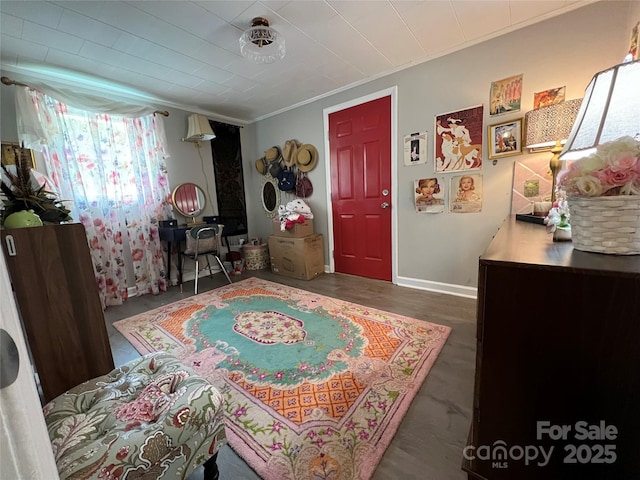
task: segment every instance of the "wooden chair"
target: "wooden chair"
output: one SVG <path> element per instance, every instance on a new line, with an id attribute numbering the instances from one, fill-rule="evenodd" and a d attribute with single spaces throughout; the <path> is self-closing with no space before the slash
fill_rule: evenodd
<path id="1" fill-rule="evenodd" d="M 204 225 L 193 227 L 186 232 L 186 247 L 182 254 L 182 271 L 184 271 L 184 258 L 189 258 L 195 261 L 195 294 L 198 294 L 198 280 L 200 272 L 207 267 L 211 276 L 213 274 L 209 259 L 210 255 L 214 257 L 228 281 L 231 285 L 232 282 L 220 258 L 221 236 L 224 226 L 222 225 Z M 208 266 L 200 268 L 200 260 L 201 255 L 205 257 Z M 182 291 L 182 278 L 180 278 L 180 287 Z"/>

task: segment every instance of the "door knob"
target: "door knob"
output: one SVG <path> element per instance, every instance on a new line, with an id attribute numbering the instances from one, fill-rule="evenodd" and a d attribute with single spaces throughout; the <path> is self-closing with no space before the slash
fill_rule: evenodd
<path id="1" fill-rule="evenodd" d="M 382 208 L 385 209 L 389 208 L 389 203 L 387 202 L 383 202 L 381 205 Z"/>

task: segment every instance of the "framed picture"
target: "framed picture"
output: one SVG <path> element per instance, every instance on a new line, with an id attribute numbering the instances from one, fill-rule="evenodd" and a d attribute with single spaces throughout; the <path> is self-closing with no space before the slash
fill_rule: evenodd
<path id="1" fill-rule="evenodd" d="M 552 105 L 563 102 L 565 98 L 566 87 L 565 86 L 534 93 L 534 104 L 533 108 L 537 109 L 541 107 Z"/>
<path id="2" fill-rule="evenodd" d="M 480 174 L 466 174 L 458 176 L 452 176 L 450 180 L 450 200 L 449 205 L 451 213 L 476 213 L 482 211 L 483 195 L 483 176 Z"/>
<path id="3" fill-rule="evenodd" d="M 481 105 L 463 110 L 442 114 L 435 117 L 434 142 L 434 152 L 435 162 L 434 169 L 435 173 L 478 169 L 482 169 L 483 133 L 483 111 L 484 107 Z"/>
<path id="4" fill-rule="evenodd" d="M 498 115 L 520 111 L 521 105 L 521 95 L 522 91 L 523 75 L 522 74 L 491 82 L 490 99 L 490 116 Z"/>
<path id="5" fill-rule="evenodd" d="M 403 140 L 404 152 L 404 164 L 407 166 L 414 165 L 425 164 L 427 160 L 427 131 L 423 132 L 419 132 L 405 135 Z"/>
<path id="6" fill-rule="evenodd" d="M 29 167 L 34 169 L 36 168 L 34 156 L 32 150 L 23 148 L 17 143 L 9 142 L 1 142 L 1 164 L 7 166 L 16 164 L 16 157 L 22 161 L 26 160 Z"/>
<path id="7" fill-rule="evenodd" d="M 515 120 L 491 125 L 488 126 L 488 137 L 489 141 L 488 156 L 489 159 L 496 159 L 509 156 L 522 154 L 522 129 L 523 119 L 521 118 Z"/>
<path id="8" fill-rule="evenodd" d="M 445 202 L 445 187 L 444 178 L 431 177 L 414 180 L 414 199 L 416 212 L 421 213 L 440 213 L 444 212 Z"/>

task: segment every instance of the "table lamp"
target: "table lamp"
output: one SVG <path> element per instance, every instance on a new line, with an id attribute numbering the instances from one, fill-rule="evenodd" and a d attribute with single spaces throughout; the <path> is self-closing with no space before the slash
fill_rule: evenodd
<path id="1" fill-rule="evenodd" d="M 575 99 L 555 104 L 546 106 L 527 112 L 525 116 L 526 132 L 525 147 L 532 149 L 551 147 L 550 151 L 553 155 L 549 164 L 552 176 L 551 202 L 556 200 L 556 177 L 562 166 L 562 161 L 558 158 L 563 150 L 562 145 L 567 141 L 581 105 L 583 99 Z"/>
<path id="2" fill-rule="evenodd" d="M 575 122 L 560 157 L 561 161 L 583 158 L 593 153 L 598 145 L 611 141 L 626 135 L 640 139 L 640 59 L 620 64 L 596 74 L 585 90 L 585 96 Z"/>

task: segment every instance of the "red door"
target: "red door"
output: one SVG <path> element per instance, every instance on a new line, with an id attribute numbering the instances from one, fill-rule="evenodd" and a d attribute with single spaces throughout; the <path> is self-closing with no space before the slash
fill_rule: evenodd
<path id="1" fill-rule="evenodd" d="M 387 96 L 363 104 L 330 114 L 329 119 L 329 129 L 332 213 L 333 223 L 335 272 L 391 281 L 392 277 L 391 240 L 391 97 Z"/>

